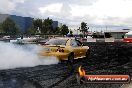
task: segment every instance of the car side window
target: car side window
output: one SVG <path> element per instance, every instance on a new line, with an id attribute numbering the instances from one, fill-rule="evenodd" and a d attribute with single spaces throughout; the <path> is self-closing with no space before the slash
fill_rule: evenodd
<path id="1" fill-rule="evenodd" d="M 77 47 L 78 45 L 76 41 L 75 40 L 71 40 L 71 41 L 70 45 L 74 47 Z"/>
<path id="2" fill-rule="evenodd" d="M 71 40 L 71 44 L 70 45 L 74 47 L 81 46 L 83 44 L 78 40 L 73 40 L 75 39 Z"/>
<path id="3" fill-rule="evenodd" d="M 82 46 L 82 43 L 78 40 L 76 40 L 78 46 Z"/>

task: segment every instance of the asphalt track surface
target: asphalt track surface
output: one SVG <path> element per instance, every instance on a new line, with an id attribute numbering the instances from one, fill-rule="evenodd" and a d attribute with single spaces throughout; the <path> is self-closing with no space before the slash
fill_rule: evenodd
<path id="1" fill-rule="evenodd" d="M 88 45 L 90 48 L 91 53 L 90 54 L 89 58 L 85 58 L 77 60 L 75 60 L 73 64 L 67 64 L 67 62 L 63 62 L 58 64 L 52 65 L 37 66 L 35 67 L 21 68 L 5 70 L 1 70 L 0 73 L 0 88 L 119 88 L 124 84 L 78 84 L 76 79 L 76 75 L 78 71 L 77 69 L 81 64 L 84 69 L 85 69 L 87 74 L 130 74 L 128 75 L 132 76 L 132 44 L 130 43 L 124 43 L 118 42 L 120 43 L 84 43 L 84 45 Z"/>

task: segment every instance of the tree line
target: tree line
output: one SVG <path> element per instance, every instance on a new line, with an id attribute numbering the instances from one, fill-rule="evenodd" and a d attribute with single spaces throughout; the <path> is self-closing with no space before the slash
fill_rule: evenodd
<path id="1" fill-rule="evenodd" d="M 55 27 L 54 29 L 53 24 L 53 20 L 49 18 L 45 19 L 41 19 L 37 18 L 39 19 L 34 19 L 33 22 L 32 26 L 25 32 L 28 34 L 40 34 L 53 35 L 51 34 L 58 35 L 67 35 L 69 33 L 69 29 L 67 25 L 63 24 L 63 25 L 59 27 Z"/>
<path id="2" fill-rule="evenodd" d="M 42 34 L 47 35 L 67 35 L 68 33 L 72 36 L 73 36 L 73 32 L 69 29 L 67 25 L 64 24 L 59 27 L 55 27 L 54 29 L 53 24 L 53 20 L 49 18 L 45 19 L 41 19 L 37 18 L 38 19 L 33 19 L 32 25 L 27 29 L 26 30 L 24 33 L 19 27 L 14 21 L 15 20 L 13 20 L 9 17 L 7 18 L 1 23 L 0 24 L 0 34 L 4 34 L 11 35 L 9 34 L 13 35 L 24 34 L 31 35 L 40 34 L 44 35 Z M 89 28 L 86 22 L 81 22 L 81 25 L 78 30 L 83 33 L 82 36 L 83 37 L 85 37 L 86 33 L 87 33 Z"/>
<path id="3" fill-rule="evenodd" d="M 33 34 L 43 34 L 50 35 L 54 34 L 55 36 L 55 34 L 60 35 L 67 35 L 69 32 L 68 26 L 64 24 L 62 26 L 53 28 L 53 20 L 49 18 L 45 19 L 38 19 L 40 18 L 36 19 L 33 19 L 32 25 L 24 32 L 21 30 L 20 29 L 18 25 L 16 24 L 15 23 L 9 16 L 8 18 L 7 18 L 1 23 L 0 24 L 0 33 L 3 34 L 7 34 L 7 35 L 11 34 L 15 35 L 20 34 L 27 34 L 27 35 L 31 34 L 35 35 Z"/>
<path id="4" fill-rule="evenodd" d="M 10 35 L 8 34 L 13 35 L 20 33 L 21 33 L 21 32 L 19 28 L 12 19 L 8 17 L 9 18 L 7 18 L 1 23 L 0 24 L 0 34 L 5 34 Z"/>

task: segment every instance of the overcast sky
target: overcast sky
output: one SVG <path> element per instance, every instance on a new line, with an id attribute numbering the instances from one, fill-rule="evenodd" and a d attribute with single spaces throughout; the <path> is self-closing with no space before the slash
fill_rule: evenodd
<path id="1" fill-rule="evenodd" d="M 53 19 L 54 20 L 58 20 L 58 21 L 66 24 L 72 28 L 76 28 L 79 26 L 82 21 L 87 22 L 90 27 L 99 27 L 101 30 L 101 27 L 106 27 L 104 26 L 112 27 L 127 28 L 132 27 L 132 0 L 0 0 L 0 13 L 5 13 L 23 16 L 28 16 L 38 18 L 44 18 L 42 19 L 49 17 Z"/>

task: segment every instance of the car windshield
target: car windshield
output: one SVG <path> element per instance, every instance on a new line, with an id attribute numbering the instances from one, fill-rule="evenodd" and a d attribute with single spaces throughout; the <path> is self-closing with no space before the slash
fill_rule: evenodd
<path id="1" fill-rule="evenodd" d="M 67 39 L 50 39 L 50 40 L 45 43 L 45 44 L 54 45 L 66 45 L 66 43 Z"/>

